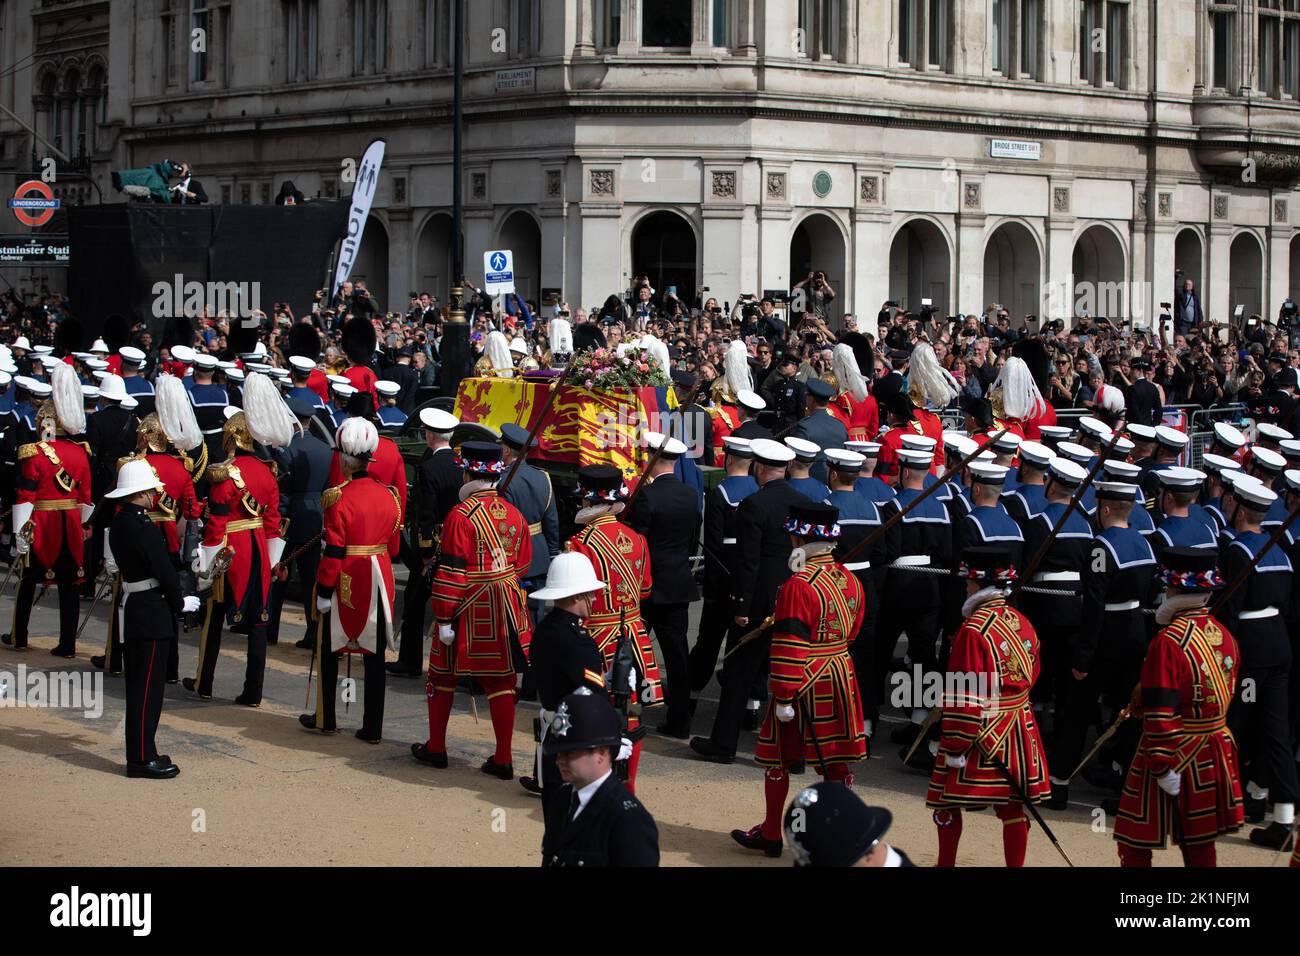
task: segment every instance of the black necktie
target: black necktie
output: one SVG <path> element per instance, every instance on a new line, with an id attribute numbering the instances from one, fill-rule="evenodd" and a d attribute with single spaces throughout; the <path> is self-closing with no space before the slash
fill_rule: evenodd
<path id="1" fill-rule="evenodd" d="M 580 806 L 578 791 L 575 789 L 572 791 L 567 822 L 572 823 Z"/>

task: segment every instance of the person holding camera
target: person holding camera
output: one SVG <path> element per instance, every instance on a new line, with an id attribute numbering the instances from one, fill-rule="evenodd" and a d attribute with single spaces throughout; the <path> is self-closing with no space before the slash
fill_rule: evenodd
<path id="1" fill-rule="evenodd" d="M 792 286 L 792 295 L 801 289 L 804 294 L 804 313 L 823 319 L 827 318 L 829 305 L 836 297 L 836 293 L 827 281 L 825 273 L 821 271 L 814 271 L 810 269 L 804 279 Z"/>
<path id="2" fill-rule="evenodd" d="M 1200 299 L 1194 287 L 1194 281 L 1189 277 L 1185 277 L 1181 288 L 1177 290 L 1173 309 L 1174 331 L 1175 335 L 1189 336 L 1199 332 L 1204 322 L 1204 318 Z M 1162 302 L 1162 306 L 1168 305 Z"/>

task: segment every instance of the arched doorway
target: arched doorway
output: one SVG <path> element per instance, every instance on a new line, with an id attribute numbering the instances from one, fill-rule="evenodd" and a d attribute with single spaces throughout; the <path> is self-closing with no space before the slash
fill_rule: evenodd
<path id="1" fill-rule="evenodd" d="M 526 212 L 520 210 L 509 215 L 500 228 L 497 248 L 511 250 L 513 254 L 516 293 L 526 300 L 536 303 L 539 299 L 541 278 L 540 251 L 541 241 L 540 228 L 534 218 Z"/>
<path id="2" fill-rule="evenodd" d="M 1235 315 L 1236 306 L 1242 306 L 1244 318 L 1262 313 L 1263 255 L 1259 242 L 1253 234 L 1245 232 L 1236 237 L 1230 246 L 1229 311 Z"/>
<path id="3" fill-rule="evenodd" d="M 1203 247 L 1199 234 L 1194 229 L 1184 229 L 1176 236 L 1175 251 L 1175 267 L 1182 275 L 1175 275 L 1173 295 L 1182 288 L 1184 279 L 1192 279 L 1199 299 L 1205 303 L 1204 291 L 1202 287 L 1203 265 Z M 1164 291 L 1159 291 L 1158 301 L 1174 301 L 1166 298 Z"/>
<path id="4" fill-rule="evenodd" d="M 439 213 L 430 217 L 423 227 L 417 246 L 416 287 L 414 291 L 427 292 L 437 297 L 441 304 L 449 301 L 452 265 L 451 260 L 452 230 L 452 219 L 448 214 Z"/>
<path id="5" fill-rule="evenodd" d="M 641 219 L 633 229 L 631 244 L 632 276 L 648 276 L 651 287 L 656 290 L 656 301 L 661 300 L 664 293 L 673 287 L 684 303 L 695 305 L 697 282 L 697 255 L 695 234 L 689 222 L 679 214 L 669 211 L 657 211 Z"/>
<path id="6" fill-rule="evenodd" d="M 382 309 L 389 310 L 395 308 L 390 304 L 388 282 L 389 252 L 388 236 L 382 223 L 373 216 L 368 219 L 363 233 L 362 240 L 351 274 L 351 281 L 364 280 L 366 287 Z M 404 301 L 399 307 L 405 307 Z"/>
<path id="7" fill-rule="evenodd" d="M 1071 300 L 1075 318 L 1087 313 L 1091 317 L 1103 317 L 1118 321 L 1128 317 L 1125 257 L 1123 248 L 1116 234 L 1102 225 L 1093 225 L 1085 230 L 1076 240 L 1072 261 L 1073 287 Z"/>
<path id="8" fill-rule="evenodd" d="M 1013 327 L 1017 327 L 1027 314 L 1039 315 L 1040 294 L 1041 258 L 1035 238 L 1028 228 L 1017 222 L 1006 222 L 999 226 L 988 239 L 984 260 L 984 304 L 995 303 L 1007 309 L 1011 315 Z"/>
<path id="9" fill-rule="evenodd" d="M 801 281 L 812 272 L 823 272 L 828 283 L 837 297 L 826 305 L 826 320 L 837 319 L 843 312 L 842 303 L 847 302 L 846 275 L 846 252 L 843 234 L 835 220 L 825 214 L 817 213 L 804 218 L 794 231 L 790 246 L 790 287 Z"/>
<path id="10" fill-rule="evenodd" d="M 928 220 L 918 219 L 906 223 L 895 236 L 890 250 L 889 297 L 910 311 L 917 312 L 923 307 L 922 299 L 930 299 L 937 314 L 942 317 L 950 314 L 951 306 L 949 297 L 951 262 L 948 245 L 940 229 Z"/>

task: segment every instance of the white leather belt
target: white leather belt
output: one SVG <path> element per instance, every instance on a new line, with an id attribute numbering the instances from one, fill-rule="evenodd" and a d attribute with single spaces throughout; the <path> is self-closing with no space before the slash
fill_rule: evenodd
<path id="1" fill-rule="evenodd" d="M 1280 613 L 1277 607 L 1269 606 L 1264 608 L 1240 612 L 1239 616 L 1239 620 L 1251 620 L 1271 618 L 1276 616 Z"/>
<path id="2" fill-rule="evenodd" d="M 929 555 L 902 555 L 889 566 L 897 568 L 905 567 L 926 566 L 931 563 L 931 559 Z"/>
<path id="3" fill-rule="evenodd" d="M 224 428 L 217 428 L 213 429 L 207 430 L 202 430 L 202 434 L 207 435 L 218 434 L 222 432 Z"/>
<path id="4" fill-rule="evenodd" d="M 122 593 L 131 594 L 160 587 L 160 582 L 156 579 L 151 578 L 139 581 L 129 582 L 123 582 L 121 586 Z"/>
<path id="5" fill-rule="evenodd" d="M 735 545 L 738 539 L 735 537 L 722 538 L 722 545 Z"/>
<path id="6" fill-rule="evenodd" d="M 1033 580 L 1036 582 L 1046 582 L 1069 581 L 1076 582 L 1080 580 L 1080 576 L 1079 572 L 1069 571 L 1062 571 L 1058 572 L 1043 572 L 1036 575 Z"/>
<path id="7" fill-rule="evenodd" d="M 871 566 L 870 561 L 862 561 L 846 564 L 844 566 L 846 570 L 855 571 L 869 569 Z"/>
<path id="8" fill-rule="evenodd" d="M 1137 599 L 1123 602 L 1105 604 L 1103 609 L 1107 612 L 1121 612 L 1135 610 L 1140 607 L 1140 602 Z"/>

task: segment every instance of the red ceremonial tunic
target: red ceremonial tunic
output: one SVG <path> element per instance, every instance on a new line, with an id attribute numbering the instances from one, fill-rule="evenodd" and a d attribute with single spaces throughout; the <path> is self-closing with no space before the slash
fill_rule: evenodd
<path id="1" fill-rule="evenodd" d="M 379 406 L 378 394 L 375 385 L 378 379 L 377 375 L 370 367 L 353 365 L 344 370 L 343 374 L 358 391 L 370 394 L 375 403 L 375 409 L 378 410 Z"/>
<path id="2" fill-rule="evenodd" d="M 979 605 L 954 636 L 946 676 L 941 736 L 927 795 L 927 807 L 936 808 L 1009 804 L 1022 802 L 1006 778 L 1008 772 L 1032 803 L 1048 799 L 1051 789 L 1044 748 L 1028 695 L 1041 670 L 1038 636 L 1028 619 L 999 596 Z M 966 757 L 965 767 L 948 767 L 945 755 Z"/>
<path id="3" fill-rule="evenodd" d="M 643 536 L 619 521 L 611 513 L 597 517 L 566 543 L 565 550 L 583 554 L 591 561 L 598 579 L 607 585 L 594 599 L 591 613 L 584 623 L 600 651 L 607 671 L 611 668 L 618 645 L 621 613 L 635 655 L 640 679 L 638 698 L 645 707 L 663 701 L 662 678 L 653 646 L 641 616 L 641 602 L 649 598 L 652 588 L 651 564 L 647 544 Z"/>
<path id="4" fill-rule="evenodd" d="M 319 595 L 333 598 L 330 620 L 330 650 L 348 653 L 384 653 L 377 641 L 380 614 L 391 632 L 393 618 L 394 584 L 391 561 L 400 551 L 401 507 L 397 490 L 366 474 L 358 474 L 341 486 L 328 488 L 321 498 L 324 511 L 324 545 L 316 579 Z"/>
<path id="5" fill-rule="evenodd" d="M 408 486 L 404 459 L 396 444 L 391 438 L 380 436 L 378 445 L 367 467 L 367 474 L 382 484 L 395 488 L 398 492 L 402 518 L 405 518 L 408 495 Z M 341 485 L 343 481 L 339 460 L 339 453 L 334 451 L 325 487 L 330 488 Z"/>
<path id="6" fill-rule="evenodd" d="M 16 502 L 23 504 L 32 504 L 34 509 L 30 520 L 33 538 L 29 559 L 40 572 L 43 583 L 80 583 L 85 579 L 82 506 L 92 505 L 89 457 L 83 444 L 62 438 L 22 445 L 18 452 L 20 473 Z"/>
<path id="7" fill-rule="evenodd" d="M 1239 828 L 1245 821 L 1236 745 L 1224 721 L 1234 697 L 1240 650 L 1233 636 L 1202 607 L 1176 614 L 1171 623 L 1159 632 L 1148 647 L 1141 678 L 1143 735 L 1124 785 L 1114 831 L 1115 840 L 1132 847 L 1163 848 L 1171 831 L 1185 844 L 1205 843 Z M 1171 769 L 1181 776 L 1181 796 L 1171 798 L 1156 782 Z M 1178 820 L 1172 819 L 1176 803 Z"/>
<path id="8" fill-rule="evenodd" d="M 275 476 L 267 464 L 251 455 L 239 454 L 234 459 L 209 468 L 205 476 L 211 482 L 205 520 L 203 545 L 208 547 L 226 545 L 234 551 L 232 562 L 214 592 L 218 599 L 228 601 L 228 615 L 231 623 L 265 624 L 268 619 L 267 604 L 271 575 L 267 539 L 280 537 L 279 489 Z"/>
<path id="9" fill-rule="evenodd" d="M 313 368 L 309 373 L 306 383 L 306 387 L 310 389 L 318 395 L 326 406 L 331 405 L 331 399 L 328 379 L 325 374 L 319 369 Z"/>
<path id="10" fill-rule="evenodd" d="M 877 466 L 874 475 L 896 481 L 899 472 L 898 465 L 898 452 L 902 445 L 902 438 L 907 435 L 928 435 L 925 424 L 915 418 L 901 426 L 892 427 L 880 437 L 879 442 L 881 446 L 878 456 Z M 939 444 L 936 444 L 935 463 L 941 459 L 942 440 L 940 432 Z M 937 464 L 931 464 L 931 473 L 937 473 Z"/>
<path id="11" fill-rule="evenodd" d="M 760 730 L 755 751 L 755 762 L 768 766 L 786 766 L 802 760 L 816 767 L 820 758 L 827 763 L 851 763 L 863 759 L 867 752 L 864 720 L 853 664 L 847 648 L 857 634 L 865 612 L 864 590 L 856 577 L 824 553 L 809 558 L 804 568 L 780 586 L 773 615 L 770 681 L 772 696 Z M 783 726 L 775 717 L 775 706 L 792 705 L 796 715 Z M 811 717 L 811 728 L 805 720 L 805 712 Z M 790 740 L 803 744 L 792 748 Z"/>
<path id="12" fill-rule="evenodd" d="M 158 498 L 154 510 L 148 512 L 149 519 L 160 526 L 166 539 L 168 548 L 173 554 L 178 553 L 180 549 L 178 526 L 179 519 L 195 520 L 202 515 L 204 507 L 203 502 L 197 498 L 191 474 L 177 457 L 169 454 L 151 452 L 145 456 L 164 488 L 163 494 Z"/>
<path id="13" fill-rule="evenodd" d="M 724 464 L 725 450 L 723 439 L 731 434 L 740 425 L 737 406 L 718 403 L 706 409 L 711 418 L 712 461 L 708 463 L 721 468 Z"/>
<path id="14" fill-rule="evenodd" d="M 432 609 L 438 624 L 454 623 L 456 641 L 447 646 L 435 637 L 430 654 L 430 677 L 463 675 L 506 676 L 516 672 L 513 638 L 517 638 L 519 650 L 526 656 L 531 639 L 531 623 L 520 581 L 527 572 L 532 558 L 532 544 L 527 521 L 519 511 L 492 488 L 472 494 L 450 511 L 444 522 L 438 568 L 432 586 Z"/>
<path id="15" fill-rule="evenodd" d="M 849 441 L 874 441 L 879 429 L 879 411 L 875 398 L 869 394 L 863 400 L 857 400 L 850 392 L 846 391 L 839 394 L 829 406 L 829 411 L 846 426 Z"/>
<path id="16" fill-rule="evenodd" d="M 1040 426 L 1057 426 L 1057 416 L 1055 408 L 1048 402 L 1042 401 L 1040 409 L 1034 414 L 1025 419 L 1023 423 L 1023 438 L 1037 442 L 1041 441 Z"/>

